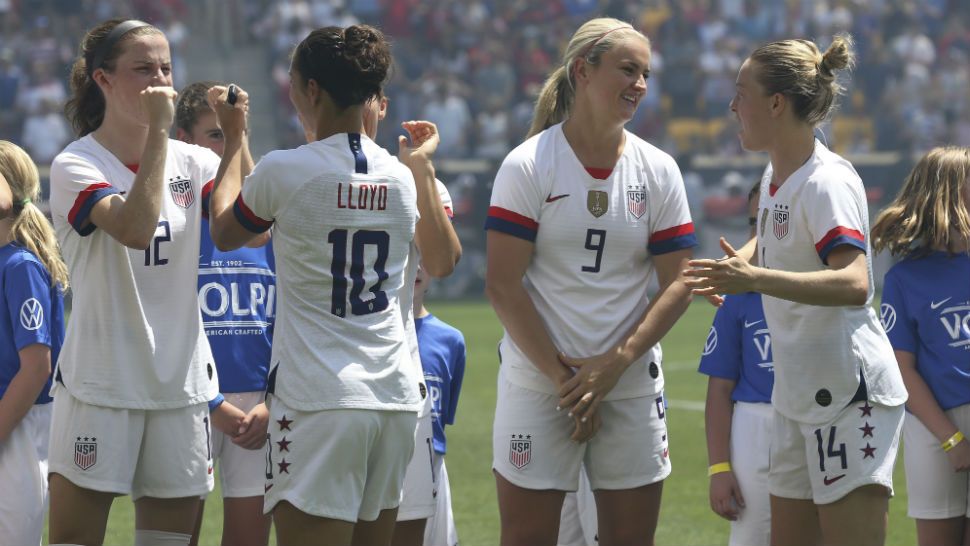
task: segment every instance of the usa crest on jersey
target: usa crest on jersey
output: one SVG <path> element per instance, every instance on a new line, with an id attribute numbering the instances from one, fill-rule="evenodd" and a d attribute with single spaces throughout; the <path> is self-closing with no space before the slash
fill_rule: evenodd
<path id="1" fill-rule="evenodd" d="M 85 438 L 78 437 L 75 446 L 74 460 L 76 465 L 82 470 L 86 470 L 90 468 L 96 463 L 97 455 L 97 447 L 96 438 L 83 437 Z"/>
<path id="2" fill-rule="evenodd" d="M 647 203 L 646 198 L 646 190 L 642 187 L 635 187 L 627 190 L 627 202 L 628 210 L 632 215 L 638 219 L 642 217 L 646 210 Z"/>
<path id="3" fill-rule="evenodd" d="M 786 205 L 775 205 L 775 209 L 773 212 L 773 231 L 776 238 L 780 240 L 787 236 L 789 229 L 789 207 Z"/>
<path id="4" fill-rule="evenodd" d="M 512 435 L 510 442 L 509 461 L 515 468 L 520 469 L 528 465 L 531 460 L 531 435 Z"/>
<path id="5" fill-rule="evenodd" d="M 189 208 L 195 201 L 195 194 L 193 185 L 190 179 L 181 177 L 177 177 L 169 181 L 169 188 L 174 202 L 182 208 Z"/>

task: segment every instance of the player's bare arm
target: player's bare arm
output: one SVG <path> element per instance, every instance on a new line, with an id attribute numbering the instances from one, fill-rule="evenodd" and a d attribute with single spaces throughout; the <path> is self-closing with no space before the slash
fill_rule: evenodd
<path id="1" fill-rule="evenodd" d="M 507 234 L 489 230 L 486 235 L 487 247 L 486 295 L 490 300 L 500 320 L 516 344 L 536 367 L 556 385 L 560 386 L 573 377 L 573 372 L 560 361 L 558 353 L 530 297 L 521 283 L 533 256 L 534 244 Z"/>
<path id="2" fill-rule="evenodd" d="M 764 268 L 752 265 L 744 259 L 722 237 L 721 244 L 727 254 L 727 258 L 715 260 L 707 259 L 689 261 L 690 269 L 683 273 L 690 278 L 686 281 L 694 295 L 735 294 L 752 291 L 799 303 L 823 306 L 860 306 L 865 304 L 868 292 L 868 268 L 865 253 L 859 248 L 849 245 L 842 245 L 834 249 L 828 257 L 828 267 L 824 270 L 805 272 L 791 272 Z"/>
<path id="3" fill-rule="evenodd" d="M 257 236 L 239 223 L 233 214 L 232 207 L 241 190 L 243 177 L 252 167 L 252 161 L 250 156 L 248 163 L 244 160 L 246 144 L 246 115 L 248 108 L 248 94 L 240 88 L 235 88 L 236 99 L 234 104 L 229 104 L 229 87 L 215 86 L 209 90 L 209 101 L 217 115 L 225 140 L 225 148 L 215 180 L 210 200 L 210 234 L 217 248 L 223 251 L 238 249 Z"/>
<path id="4" fill-rule="evenodd" d="M 164 173 L 169 132 L 174 119 L 174 101 L 177 94 L 172 87 L 149 87 L 140 92 L 141 107 L 148 113 L 149 123 L 147 138 L 139 163 L 139 169 L 132 186 L 126 196 L 115 194 L 97 202 L 92 209 L 89 220 L 126 247 L 142 250 L 149 246 L 155 234 L 163 197 Z"/>
<path id="5" fill-rule="evenodd" d="M 925 381 L 916 368 L 916 355 L 907 351 L 895 350 L 894 352 L 907 390 L 909 395 L 906 404 L 907 409 L 934 435 L 941 444 L 954 435 L 959 430 L 943 410 Z M 963 440 L 945 453 L 955 472 L 962 472 L 970 470 L 970 442 Z"/>
<path id="6" fill-rule="evenodd" d="M 714 465 L 731 461 L 730 453 L 731 429 L 734 403 L 731 396 L 737 382 L 733 380 L 709 376 L 705 409 L 705 426 L 708 454 L 708 465 Z M 709 498 L 711 510 L 728 521 L 736 521 L 744 502 L 739 485 L 733 471 L 727 471 L 710 475 Z"/>
<path id="7" fill-rule="evenodd" d="M 561 358 L 567 366 L 578 368 L 576 375 L 560 387 L 560 407 L 571 408 L 571 412 L 587 418 L 595 412 L 599 404 L 612 389 L 629 366 L 645 354 L 648 349 L 658 343 L 690 305 L 691 293 L 685 282 L 683 271 L 691 257 L 691 248 L 653 256 L 660 289 L 650 302 L 642 317 L 620 342 L 607 353 L 585 358 L 579 358 L 567 355 Z"/>
<path id="8" fill-rule="evenodd" d="M 432 157 L 440 141 L 436 126 L 432 122 L 422 121 L 409 121 L 401 124 L 407 132 L 411 142 L 403 135 L 399 137 L 399 160 L 411 169 L 415 180 L 417 191 L 417 202 L 420 218 L 416 227 L 415 241 L 421 253 L 422 265 L 431 276 L 441 278 L 451 274 L 461 255 L 461 245 L 453 226 L 445 211 L 435 184 L 435 173 Z"/>

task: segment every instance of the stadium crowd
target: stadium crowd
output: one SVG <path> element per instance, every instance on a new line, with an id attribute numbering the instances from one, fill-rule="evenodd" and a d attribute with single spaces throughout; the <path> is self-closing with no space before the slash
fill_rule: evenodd
<path id="1" fill-rule="evenodd" d="M 513 0 L 438 1 L 238 0 L 233 11 L 243 31 L 231 33 L 230 40 L 257 41 L 268 49 L 277 90 L 279 112 L 277 142 L 286 147 L 300 142 L 303 136 L 287 97 L 289 55 L 297 40 L 315 27 L 363 22 L 379 26 L 393 38 L 398 65 L 387 91 L 394 106 L 379 142 L 392 142 L 392 130 L 404 119 L 428 119 L 437 123 L 443 136 L 440 157 L 500 159 L 527 131 L 536 92 L 578 22 L 601 13 L 633 22 L 652 40 L 653 55 L 647 101 L 630 126 L 634 132 L 673 154 L 705 153 L 731 156 L 741 154 L 727 111 L 741 57 L 759 43 L 791 35 L 826 37 L 845 30 L 856 38 L 859 56 L 850 91 L 835 122 L 825 128 L 835 149 L 841 152 L 898 151 L 919 153 L 943 142 L 970 145 L 970 4 L 953 0 L 711 0 L 626 2 L 603 0 L 548 0 L 542 3 Z M 60 110 L 66 96 L 66 73 L 83 29 L 110 14 L 137 16 L 161 26 L 172 41 L 177 86 L 182 79 L 189 7 L 184 1 L 105 0 L 21 2 L 9 0 L 0 3 L 0 136 L 25 146 L 39 163 L 48 162 L 71 138 Z"/>

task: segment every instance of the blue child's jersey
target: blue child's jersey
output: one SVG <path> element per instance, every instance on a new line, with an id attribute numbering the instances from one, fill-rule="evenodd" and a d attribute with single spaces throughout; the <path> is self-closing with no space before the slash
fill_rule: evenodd
<path id="1" fill-rule="evenodd" d="M 433 445 L 436 452 L 442 454 L 446 453 L 446 440 L 444 429 L 445 424 L 453 424 L 464 371 L 466 354 L 464 338 L 460 331 L 429 314 L 421 318 L 415 318 L 415 326 L 421 362 L 425 380 L 428 386 L 432 402 Z"/>
<path id="2" fill-rule="evenodd" d="M 940 406 L 945 410 L 970 403 L 970 255 L 965 253 L 949 257 L 945 252 L 934 252 L 928 256 L 904 259 L 892 267 L 885 276 L 881 308 L 881 319 L 894 350 L 910 352 L 915 355 L 917 371 L 929 387 Z"/>
<path id="3" fill-rule="evenodd" d="M 262 391 L 266 388 L 276 304 L 275 265 L 271 242 L 260 248 L 243 247 L 226 253 L 216 249 L 211 239 L 208 220 L 203 218 L 198 282 L 199 300 L 204 327 L 217 367 L 221 393 Z"/>
<path id="4" fill-rule="evenodd" d="M 0 248 L 0 301 L 3 311 L 0 315 L 0 399 L 4 395 L 11 381 L 20 369 L 19 351 L 30 345 L 39 344 L 48 346 L 51 351 L 51 363 L 56 363 L 63 343 L 65 332 L 63 313 L 63 295 L 59 286 L 51 286 L 50 274 L 40 260 L 29 250 L 14 241 Z M 52 379 L 48 378 L 47 382 L 35 403 L 42 404 L 51 402 L 49 394 Z"/>
<path id="5" fill-rule="evenodd" d="M 717 311 L 704 348 L 699 367 L 700 372 L 710 376 L 733 380 L 737 382 L 732 394 L 732 401 L 770 403 L 774 379 L 770 334 L 765 320 L 760 293 L 750 292 L 727 297 L 725 302 Z"/>

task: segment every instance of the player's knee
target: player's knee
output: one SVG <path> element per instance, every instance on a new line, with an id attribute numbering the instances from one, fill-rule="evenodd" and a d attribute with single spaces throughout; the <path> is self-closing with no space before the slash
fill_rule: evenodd
<path id="1" fill-rule="evenodd" d="M 135 546 L 188 546 L 192 537 L 188 534 L 153 530 L 136 530 L 135 535 Z"/>

